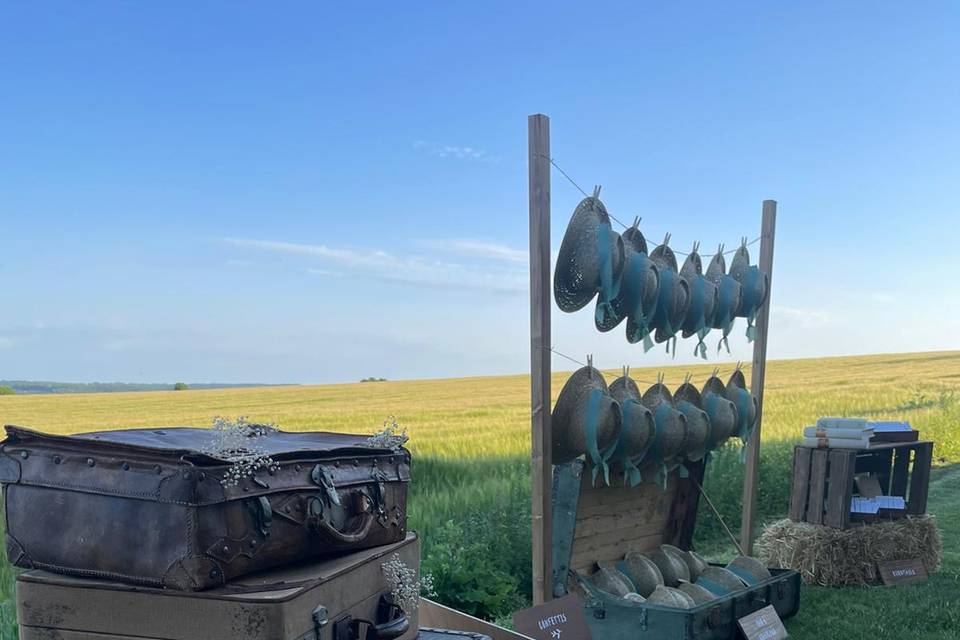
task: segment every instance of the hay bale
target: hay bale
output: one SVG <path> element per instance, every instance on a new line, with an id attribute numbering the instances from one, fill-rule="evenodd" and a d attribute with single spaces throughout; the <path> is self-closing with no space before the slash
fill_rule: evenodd
<path id="1" fill-rule="evenodd" d="M 877 568 L 877 562 L 920 558 L 928 572 L 932 574 L 940 568 L 942 544 L 933 516 L 920 516 L 857 526 L 847 529 L 840 529 L 784 519 L 766 526 L 756 546 L 757 555 L 767 566 L 797 570 L 806 583 L 827 586 L 864 586 L 878 583 L 880 578 Z"/>

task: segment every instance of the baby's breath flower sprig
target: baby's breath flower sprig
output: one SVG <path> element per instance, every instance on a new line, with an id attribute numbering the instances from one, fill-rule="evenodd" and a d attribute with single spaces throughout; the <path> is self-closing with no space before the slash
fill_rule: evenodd
<path id="1" fill-rule="evenodd" d="M 418 608 L 421 594 L 429 597 L 435 595 L 432 576 L 428 574 L 422 575 L 418 578 L 416 571 L 410 567 L 395 553 L 390 559 L 381 565 L 395 602 L 405 613 L 410 614 Z"/>
<path id="2" fill-rule="evenodd" d="M 211 440 L 203 450 L 207 455 L 230 462 L 231 466 L 225 472 L 221 482 L 224 486 L 236 486 L 243 480 L 254 475 L 258 470 L 263 469 L 275 472 L 280 470 L 279 464 L 274 461 L 257 440 L 276 430 L 276 426 L 271 424 L 250 423 L 244 415 L 233 420 L 220 416 L 214 418 L 211 430 Z"/>
<path id="3" fill-rule="evenodd" d="M 401 448 L 409 439 L 406 428 L 401 428 L 397 419 L 393 416 L 389 416 L 383 423 L 383 429 L 366 439 L 366 445 L 370 447 L 396 450 Z"/>

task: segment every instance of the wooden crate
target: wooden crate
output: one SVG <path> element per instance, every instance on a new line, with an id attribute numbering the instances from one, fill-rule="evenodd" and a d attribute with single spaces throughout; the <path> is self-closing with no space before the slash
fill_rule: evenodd
<path id="1" fill-rule="evenodd" d="M 925 513 L 933 447 L 930 441 L 874 444 L 867 449 L 809 448 L 797 446 L 794 453 L 793 477 L 789 517 L 793 520 L 825 525 L 837 528 L 849 528 L 852 524 Z M 877 477 L 884 495 L 903 496 L 906 502 L 905 510 L 883 510 L 879 516 L 850 513 L 856 474 L 869 473 Z"/>

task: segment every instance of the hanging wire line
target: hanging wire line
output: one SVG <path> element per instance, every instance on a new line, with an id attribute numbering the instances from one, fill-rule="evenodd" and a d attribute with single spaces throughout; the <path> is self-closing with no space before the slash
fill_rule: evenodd
<path id="1" fill-rule="evenodd" d="M 744 555 L 743 550 L 736 538 L 727 525 L 724 519 L 702 487 L 695 477 L 690 476 L 699 492 L 704 498 L 710 508 L 737 550 L 740 555 Z"/>
<path id="2" fill-rule="evenodd" d="M 588 364 L 581 361 L 557 350 L 552 347 L 540 347 L 548 350 L 554 354 L 582 367 L 588 366 Z M 602 369 L 598 369 L 605 377 L 613 379 L 620 377 L 618 374 L 604 372 Z M 657 384 L 657 382 L 645 380 L 640 380 L 631 376 L 634 381 L 646 385 L 650 385 Z M 713 371 L 707 377 L 719 376 L 720 367 L 715 367 Z M 744 368 L 741 362 L 738 362 L 733 371 L 741 370 Z M 688 381 L 692 378 L 691 374 L 687 374 Z"/>
<path id="3" fill-rule="evenodd" d="M 541 157 L 547 159 L 552 166 L 565 178 L 585 197 L 589 197 L 589 194 L 579 186 L 579 184 L 575 181 L 558 165 L 554 159 L 544 154 L 537 154 Z M 754 244 L 760 240 L 759 236 L 750 241 L 742 243 L 735 249 L 724 251 L 722 255 L 729 255 L 737 252 L 740 246 L 749 246 Z M 629 229 L 633 225 L 628 225 L 623 222 L 608 212 L 608 216 L 613 220 L 619 224 L 625 229 Z M 690 252 L 685 252 L 673 249 L 673 253 L 683 256 L 688 256 Z"/>
<path id="4" fill-rule="evenodd" d="M 541 347 L 547 349 L 556 355 L 568 360 L 583 367 L 588 366 L 588 365 L 574 358 L 554 349 L 553 347 Z M 598 369 L 603 376 L 615 379 L 620 376 L 614 374 L 608 373 Z M 639 382 L 643 384 L 654 384 L 652 382 L 634 379 L 635 382 Z"/>
<path id="5" fill-rule="evenodd" d="M 588 197 L 588 194 L 558 165 L 557 165 L 553 159 L 548 156 L 544 154 L 537 154 L 542 157 L 546 158 L 554 168 L 558 170 L 572 185 L 584 195 L 584 197 Z"/>

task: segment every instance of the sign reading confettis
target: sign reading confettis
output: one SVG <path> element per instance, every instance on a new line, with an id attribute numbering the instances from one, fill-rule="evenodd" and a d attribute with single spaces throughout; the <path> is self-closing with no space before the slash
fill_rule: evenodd
<path id="1" fill-rule="evenodd" d="M 514 616 L 514 624 L 517 631 L 525 635 L 538 640 L 592 640 L 583 611 L 583 601 L 575 595 L 568 595 L 531 608 L 516 612 Z"/>
<path id="2" fill-rule="evenodd" d="M 786 630 L 773 605 L 768 606 L 738 620 L 738 624 L 748 640 L 780 640 L 788 637 Z"/>

